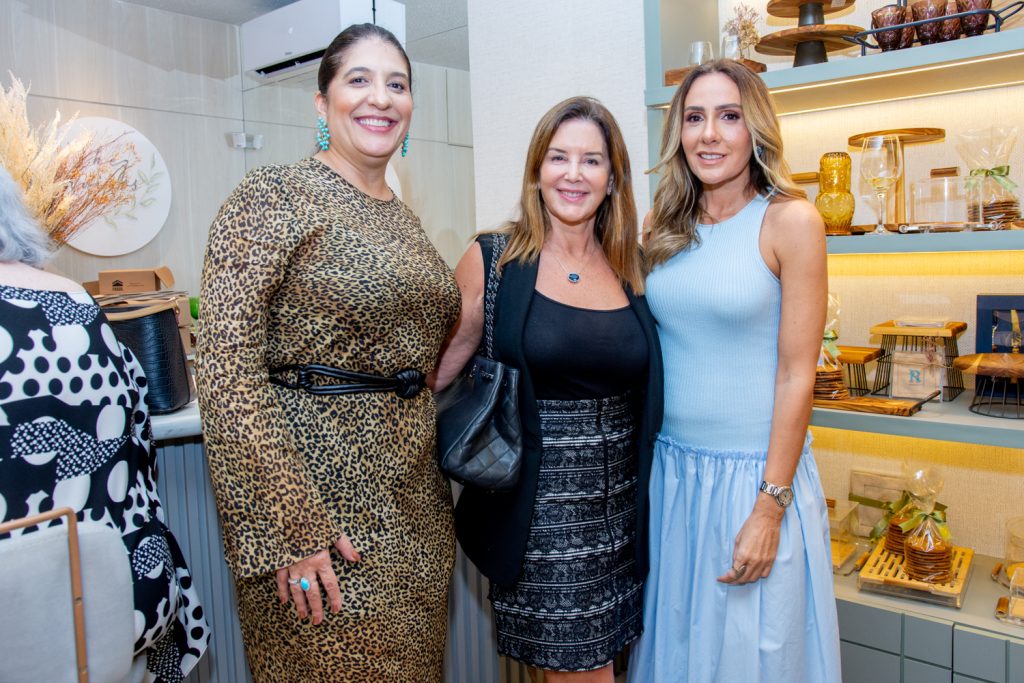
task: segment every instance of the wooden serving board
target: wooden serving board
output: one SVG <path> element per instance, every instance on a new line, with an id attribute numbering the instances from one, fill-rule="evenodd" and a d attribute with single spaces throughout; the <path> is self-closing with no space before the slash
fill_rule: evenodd
<path id="1" fill-rule="evenodd" d="M 687 74 L 693 67 L 689 66 L 677 68 L 669 69 L 664 72 L 664 86 L 672 86 L 680 84 L 685 78 Z M 764 63 L 748 59 L 739 59 L 734 60 L 742 64 L 755 73 L 761 73 L 766 71 L 766 66 Z"/>
<path id="2" fill-rule="evenodd" d="M 860 572 L 860 579 L 865 582 L 887 585 L 952 597 L 961 595 L 965 589 L 973 554 L 973 549 L 954 546 L 951 572 L 952 578 L 948 583 L 934 584 L 912 579 L 903 571 L 903 557 L 885 550 L 883 543 L 878 543 Z"/>
<path id="3" fill-rule="evenodd" d="M 819 182 L 819 172 L 809 172 L 794 173 L 791 176 L 792 181 L 797 184 L 813 184 Z"/>
<path id="4" fill-rule="evenodd" d="M 883 354 L 881 348 L 837 345 L 840 353 L 838 360 L 843 363 L 862 365 L 878 358 Z"/>
<path id="5" fill-rule="evenodd" d="M 768 15 L 783 18 L 795 18 L 799 17 L 801 5 L 809 4 L 808 0 L 769 0 L 766 11 Z M 855 0 L 819 0 L 818 4 L 822 4 L 822 13 L 826 15 L 843 10 L 855 4 Z"/>
<path id="6" fill-rule="evenodd" d="M 819 24 L 808 26 L 802 26 L 777 32 L 763 36 L 755 47 L 757 53 L 776 56 L 790 56 L 794 54 L 797 46 L 801 43 L 821 40 L 827 53 L 851 49 L 858 46 L 854 43 L 844 40 L 844 36 L 852 36 L 865 30 L 861 27 L 852 25 L 834 24 Z"/>
<path id="7" fill-rule="evenodd" d="M 826 408 L 876 414 L 884 414 L 909 417 L 918 412 L 925 401 L 910 399 L 897 399 L 872 396 L 852 396 L 845 399 L 814 399 L 813 403 L 814 407 Z"/>
<path id="8" fill-rule="evenodd" d="M 997 377 L 1013 378 L 1017 379 L 1024 378 L 1024 353 L 983 353 L 959 357 L 954 360 L 953 367 L 965 373 L 973 375 L 980 374 Z"/>
<path id="9" fill-rule="evenodd" d="M 901 128 L 863 133 L 851 136 L 848 140 L 848 145 L 852 147 L 859 147 L 865 138 L 876 136 L 890 135 L 898 137 L 902 145 L 944 140 L 945 136 L 945 130 L 940 128 Z"/>
<path id="10" fill-rule="evenodd" d="M 958 336 L 967 329 L 967 322 L 949 321 L 942 327 L 897 326 L 893 319 L 871 327 L 869 332 L 873 335 L 888 335 L 908 337 L 935 337 L 950 338 Z"/>

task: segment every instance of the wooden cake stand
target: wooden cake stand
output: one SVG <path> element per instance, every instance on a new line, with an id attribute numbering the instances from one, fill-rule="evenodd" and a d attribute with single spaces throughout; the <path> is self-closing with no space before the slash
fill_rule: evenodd
<path id="1" fill-rule="evenodd" d="M 904 171 L 900 180 L 896 183 L 893 193 L 895 202 L 894 227 L 906 222 L 905 191 L 905 165 L 904 158 L 906 145 L 944 140 L 946 130 L 939 128 L 901 128 L 863 133 L 851 136 L 848 140 L 848 145 L 852 148 L 860 149 L 864 139 L 872 136 L 889 135 L 899 137 L 901 144 L 901 167 Z"/>
<path id="2" fill-rule="evenodd" d="M 852 6 L 856 0 L 838 0 L 828 3 L 803 0 L 770 0 L 766 9 L 769 15 L 784 18 L 798 18 L 798 27 L 777 32 L 763 36 L 755 49 L 758 53 L 777 56 L 794 54 L 794 66 L 799 66 L 827 62 L 827 53 L 849 49 L 856 46 L 845 38 L 851 36 L 865 30 L 861 27 L 843 24 L 829 25 L 824 24 L 824 15 L 840 11 Z"/>

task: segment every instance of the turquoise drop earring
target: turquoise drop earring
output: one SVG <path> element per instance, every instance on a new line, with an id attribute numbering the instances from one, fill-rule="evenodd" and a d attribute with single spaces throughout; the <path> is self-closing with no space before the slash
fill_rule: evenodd
<path id="1" fill-rule="evenodd" d="M 402 143 L 401 152 L 401 156 L 406 157 L 408 153 L 409 139 L 409 135 L 407 132 Z"/>
<path id="2" fill-rule="evenodd" d="M 317 123 L 318 130 L 316 137 L 319 148 L 323 151 L 327 151 L 329 147 L 330 134 L 325 120 L 323 117 L 319 117 Z"/>

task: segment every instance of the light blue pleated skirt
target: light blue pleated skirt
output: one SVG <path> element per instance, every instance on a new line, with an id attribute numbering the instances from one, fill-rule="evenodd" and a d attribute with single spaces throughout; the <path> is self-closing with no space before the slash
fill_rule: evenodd
<path id="1" fill-rule="evenodd" d="M 841 681 L 838 628 L 832 578 L 827 509 L 808 437 L 793 483 L 794 501 L 783 518 L 777 556 L 769 578 L 734 587 L 715 580 L 730 569 L 735 538 L 753 507 L 762 479 L 766 452 L 723 451 L 691 447 L 661 435 L 656 446 L 650 481 L 650 570 L 645 589 L 643 635 L 634 646 L 629 666 L 629 683 L 828 683 Z"/>

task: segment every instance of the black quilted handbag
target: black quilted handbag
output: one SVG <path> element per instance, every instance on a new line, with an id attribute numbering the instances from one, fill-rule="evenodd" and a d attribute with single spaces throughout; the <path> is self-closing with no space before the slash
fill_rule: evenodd
<path id="1" fill-rule="evenodd" d="M 190 401 L 190 385 L 185 355 L 178 329 L 174 302 L 168 302 L 149 306 L 130 306 L 106 308 L 104 312 L 116 336 L 137 358 L 146 376 L 148 387 L 146 402 L 153 415 L 169 413 L 184 407 Z"/>
<path id="2" fill-rule="evenodd" d="M 497 233 L 492 240 L 484 295 L 484 331 L 481 352 L 474 356 L 457 379 L 437 396 L 438 417 L 437 426 L 437 440 L 439 467 L 448 477 L 464 485 L 489 490 L 501 491 L 514 488 L 518 481 L 522 455 L 522 434 L 518 400 L 519 370 L 493 359 L 493 339 L 494 307 L 499 282 L 496 276 L 496 264 L 505 245 L 505 236 Z"/>

